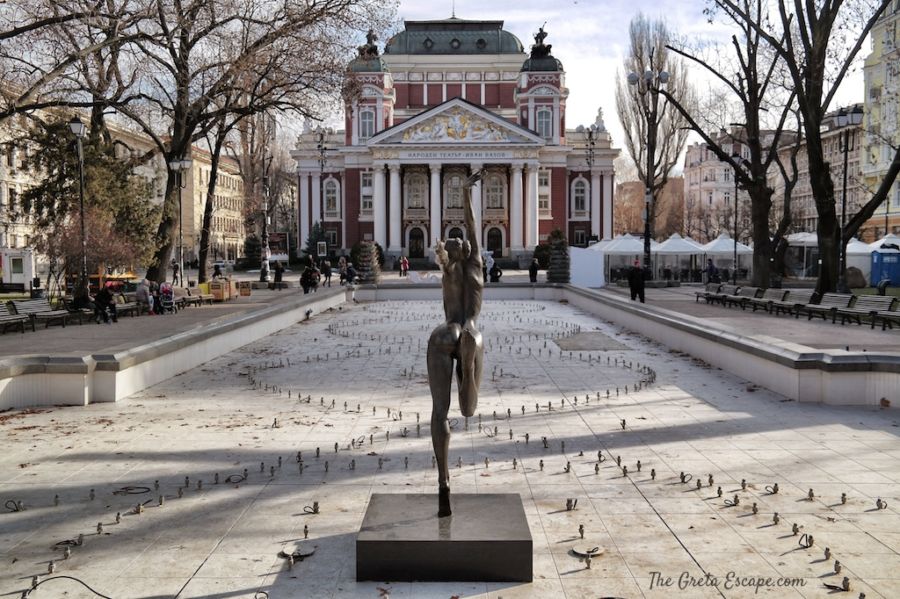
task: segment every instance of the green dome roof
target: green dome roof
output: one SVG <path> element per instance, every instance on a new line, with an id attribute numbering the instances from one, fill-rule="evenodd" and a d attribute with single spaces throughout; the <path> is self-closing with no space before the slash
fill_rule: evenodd
<path id="1" fill-rule="evenodd" d="M 348 69 L 352 72 L 388 72 L 389 70 L 381 57 L 377 56 L 370 58 L 360 56 L 356 58 L 349 64 Z"/>
<path id="2" fill-rule="evenodd" d="M 453 17 L 449 19 L 426 21 L 404 21 L 405 29 L 395 35 L 385 44 L 384 54 L 462 55 L 483 54 L 520 54 L 524 52 L 522 42 L 513 34 L 502 29 L 503 21 L 466 20 Z"/>

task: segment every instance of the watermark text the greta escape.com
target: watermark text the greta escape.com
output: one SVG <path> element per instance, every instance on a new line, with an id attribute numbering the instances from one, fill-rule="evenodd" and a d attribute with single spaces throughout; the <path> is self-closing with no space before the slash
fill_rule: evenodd
<path id="1" fill-rule="evenodd" d="M 802 587 L 806 585 L 804 578 L 794 577 L 742 576 L 730 570 L 723 578 L 706 573 L 700 576 L 695 576 L 688 572 L 682 572 L 677 576 L 669 576 L 657 571 L 650 571 L 650 590 L 657 588 L 669 588 L 683 590 L 704 587 L 713 587 L 727 590 L 745 588 L 753 588 L 756 594 L 760 589 L 771 588 L 786 588 Z"/>

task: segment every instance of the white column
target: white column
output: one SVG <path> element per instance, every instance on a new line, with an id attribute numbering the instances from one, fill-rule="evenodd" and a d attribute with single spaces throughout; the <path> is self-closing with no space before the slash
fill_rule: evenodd
<path id="1" fill-rule="evenodd" d="M 528 164 L 525 169 L 526 177 L 525 227 L 525 249 L 532 252 L 538 241 L 538 224 L 539 220 L 538 207 L 538 164 Z"/>
<path id="2" fill-rule="evenodd" d="M 390 187 L 389 191 L 390 203 L 390 220 L 389 224 L 390 240 L 390 245 L 387 251 L 399 253 L 402 247 L 401 234 L 401 221 L 402 217 L 401 198 L 400 169 L 400 164 L 390 164 L 388 168 L 390 172 Z"/>
<path id="3" fill-rule="evenodd" d="M 312 175 L 312 223 L 321 223 L 321 200 L 322 180 L 319 172 L 314 172 Z"/>
<path id="4" fill-rule="evenodd" d="M 522 165 L 513 165 L 512 168 L 511 194 L 510 199 L 510 233 L 509 240 L 511 252 L 520 252 L 524 249 L 522 240 L 523 222 L 523 204 L 522 169 Z"/>
<path id="5" fill-rule="evenodd" d="M 310 230 L 309 193 L 309 173 L 301 172 L 299 175 L 299 202 L 300 206 L 298 239 L 301 250 L 305 249 Z"/>
<path id="6" fill-rule="evenodd" d="M 604 190 L 603 197 L 603 210 L 602 239 L 613 239 L 613 230 L 614 180 L 613 182 L 614 175 L 612 171 L 608 171 L 604 174 L 603 181 Z"/>
<path id="7" fill-rule="evenodd" d="M 483 230 L 482 187 L 482 181 L 478 180 L 472 187 L 471 192 L 472 205 L 475 219 L 475 231 L 477 241 L 480 247 L 484 248 Z M 483 168 L 483 164 L 476 164 L 472 163 L 471 167 L 473 174 Z"/>
<path id="8" fill-rule="evenodd" d="M 436 241 L 442 237 L 441 226 L 442 219 L 441 208 L 441 186 L 440 182 L 441 168 L 441 164 L 430 164 L 430 219 L 429 240 L 426 240 L 432 252 Z"/>
<path id="9" fill-rule="evenodd" d="M 382 249 L 386 247 L 387 236 L 386 231 L 386 210 L 387 212 L 385 189 L 385 176 L 383 164 L 376 164 L 374 167 L 373 213 L 374 227 L 374 240 L 381 245 Z"/>
<path id="10" fill-rule="evenodd" d="M 600 173 L 592 171 L 590 174 L 590 202 L 591 224 L 591 233 L 598 236 L 598 239 L 602 239 L 601 224 L 601 190 Z"/>

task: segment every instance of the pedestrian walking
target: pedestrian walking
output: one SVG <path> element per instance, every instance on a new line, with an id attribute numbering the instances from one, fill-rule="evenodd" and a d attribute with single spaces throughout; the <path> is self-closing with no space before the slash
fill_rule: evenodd
<path id="1" fill-rule="evenodd" d="M 325 286 L 331 287 L 332 269 L 330 261 L 324 260 L 322 264 L 321 274 L 322 274 L 323 281 L 322 285 Z"/>
<path id="2" fill-rule="evenodd" d="M 537 259 L 538 258 L 534 258 L 529 268 L 529 277 L 531 283 L 537 283 L 537 278 L 539 267 L 539 263 Z"/>
<path id="3" fill-rule="evenodd" d="M 275 289 L 280 291 L 282 287 L 284 268 L 280 261 L 276 261 L 274 268 L 274 285 Z"/>
<path id="4" fill-rule="evenodd" d="M 173 274 L 173 278 L 172 285 L 176 285 L 180 279 L 180 267 L 178 263 L 175 259 L 172 259 L 171 264 Z"/>

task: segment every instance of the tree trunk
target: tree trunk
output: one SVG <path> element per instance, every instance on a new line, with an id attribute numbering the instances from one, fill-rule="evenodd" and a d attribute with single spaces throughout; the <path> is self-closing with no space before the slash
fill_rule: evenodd
<path id="1" fill-rule="evenodd" d="M 208 278 L 207 267 L 211 226 L 214 204 L 215 192 L 221 153 L 228 130 L 223 124 L 218 127 L 211 155 L 210 177 L 208 182 L 201 233 L 199 256 L 199 265 L 198 282 L 206 282 Z"/>
<path id="2" fill-rule="evenodd" d="M 808 136 L 807 141 L 810 181 L 811 188 L 816 201 L 818 220 L 817 232 L 820 264 L 816 288 L 818 294 L 835 291 L 838 281 L 839 261 L 838 254 L 840 233 L 835 204 L 834 187 L 828 163 L 822 159 L 823 155 L 820 138 L 812 139 Z"/>
<path id="3" fill-rule="evenodd" d="M 753 252 L 753 269 L 751 284 L 758 287 L 768 288 L 770 284 L 770 273 L 772 253 L 769 225 L 769 215 L 771 208 L 771 200 L 772 190 L 764 185 L 752 191 L 751 201 Z"/>
<path id="4" fill-rule="evenodd" d="M 156 235 L 159 245 L 148 268 L 146 279 L 160 283 L 166 281 L 169 262 L 171 258 L 173 249 L 173 237 L 176 226 L 176 220 L 175 215 L 178 209 L 178 199 L 177 195 L 180 190 L 177 184 L 175 173 L 169 171 L 161 220 Z"/>

